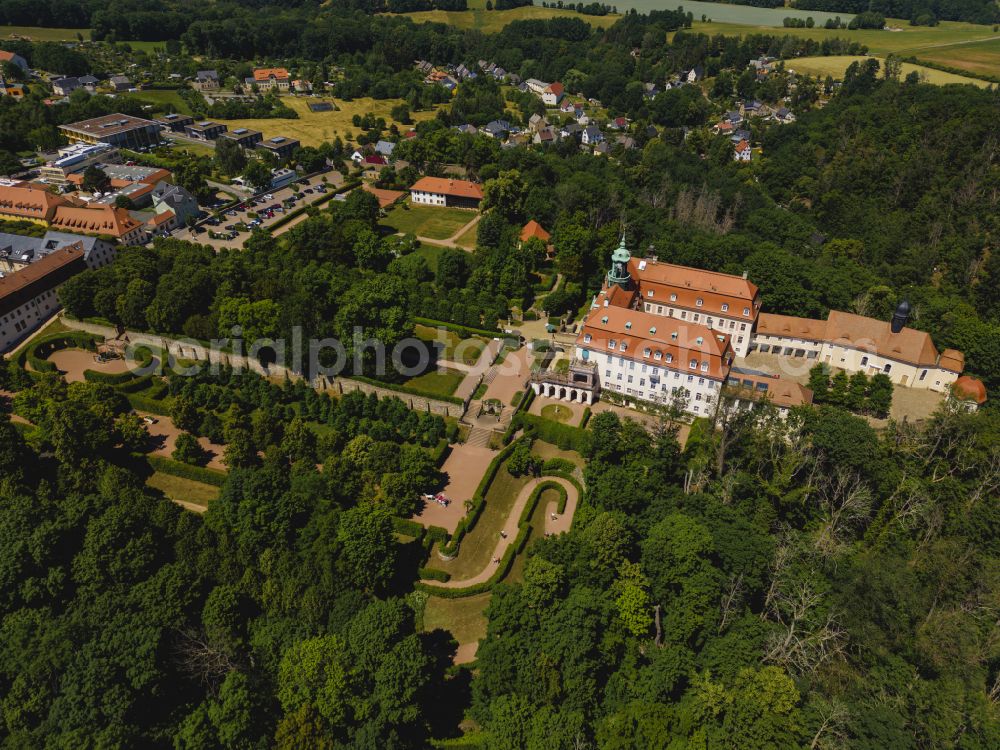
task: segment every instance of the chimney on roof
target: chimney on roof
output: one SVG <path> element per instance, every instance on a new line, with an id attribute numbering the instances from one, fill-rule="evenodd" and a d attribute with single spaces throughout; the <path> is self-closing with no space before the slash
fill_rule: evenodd
<path id="1" fill-rule="evenodd" d="M 905 326 L 911 311 L 910 303 L 904 299 L 896 309 L 891 318 L 890 327 L 892 333 L 899 333 Z"/>

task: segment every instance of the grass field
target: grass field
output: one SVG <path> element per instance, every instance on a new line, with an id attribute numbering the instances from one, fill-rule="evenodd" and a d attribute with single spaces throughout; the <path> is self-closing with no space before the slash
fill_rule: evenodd
<path id="1" fill-rule="evenodd" d="M 548 404 L 541 409 L 541 417 L 559 422 L 568 422 L 573 415 L 573 411 L 565 406 L 557 404 Z"/>
<path id="2" fill-rule="evenodd" d="M 509 474 L 505 464 L 499 468 L 485 498 L 485 505 L 476 524 L 470 532 L 466 534 L 461 543 L 458 556 L 453 561 L 445 562 L 433 554 L 427 564 L 427 567 L 445 570 L 451 574 L 453 581 L 473 577 L 489 566 L 499 538 L 499 532 L 503 527 L 521 490 L 531 480 L 528 476 L 514 477 Z"/>
<path id="3" fill-rule="evenodd" d="M 991 40 L 981 41 L 947 46 L 927 48 L 914 52 L 918 59 L 965 70 L 972 74 L 1000 75 L 1000 36 Z"/>
<path id="4" fill-rule="evenodd" d="M 168 498 L 175 501 L 181 501 L 207 507 L 208 503 L 218 497 L 219 489 L 211 485 L 155 471 L 147 480 L 146 485 L 160 491 Z"/>
<path id="5" fill-rule="evenodd" d="M 484 33 L 497 33 L 512 21 L 547 19 L 559 17 L 573 17 L 578 18 L 595 27 L 604 28 L 611 26 L 619 19 L 620 15 L 596 16 L 588 16 L 571 11 L 552 8 L 544 8 L 540 5 L 526 6 L 504 11 L 486 11 L 485 6 L 486 0 L 468 0 L 468 11 L 442 11 L 438 10 L 417 12 L 402 14 L 410 17 L 415 23 L 428 22 L 443 23 L 463 29 L 474 29 Z"/>
<path id="6" fill-rule="evenodd" d="M 35 41 L 77 41 L 79 33 L 85 41 L 90 39 L 90 29 L 54 28 L 0 25 L 0 38 L 7 38 L 12 36 L 25 37 Z"/>
<path id="7" fill-rule="evenodd" d="M 448 360 L 460 361 L 471 366 L 477 362 L 486 344 L 485 340 L 477 337 L 463 339 L 457 333 L 441 328 L 434 328 L 419 324 L 414 327 L 414 334 L 422 340 L 438 342 L 444 345 L 441 351 L 441 357 Z M 460 359 L 456 360 L 456 352 Z"/>
<path id="8" fill-rule="evenodd" d="M 478 224 L 476 224 L 461 235 L 455 240 L 457 245 L 470 250 L 474 250 L 476 246 L 478 229 Z"/>
<path id="9" fill-rule="evenodd" d="M 828 29 L 820 28 L 805 29 L 746 25 L 734 23 L 695 21 L 691 31 L 708 34 L 743 35 L 753 34 L 790 35 L 818 40 L 837 38 L 860 42 L 868 47 L 870 54 L 880 56 L 894 54 L 904 57 L 913 56 L 930 60 L 942 64 L 991 75 L 1000 75 L 1000 35 L 989 26 L 957 22 L 942 22 L 936 27 L 912 27 L 904 20 L 889 20 L 888 24 L 901 29 L 901 31 Z M 967 50 L 971 54 L 975 67 L 961 64 L 967 57 Z"/>
<path id="10" fill-rule="evenodd" d="M 395 207 L 381 223 L 405 234 L 411 233 L 415 235 L 431 239 L 443 240 L 448 238 L 475 218 L 476 214 L 472 211 L 465 209 L 423 206 L 415 206 L 405 203 Z"/>
<path id="11" fill-rule="evenodd" d="M 451 396 L 465 377 L 465 373 L 451 368 L 439 368 L 409 380 L 404 384 L 408 387 L 417 388 L 424 392 L 432 395 Z"/>
<path id="12" fill-rule="evenodd" d="M 487 592 L 479 595 L 454 599 L 430 596 L 425 604 L 423 625 L 425 631 L 431 631 L 439 628 L 450 632 L 459 643 L 475 643 L 485 637 L 487 622 L 484 612 L 490 601 L 491 594 Z"/>
<path id="13" fill-rule="evenodd" d="M 119 94 L 124 98 L 133 99 L 147 102 L 156 106 L 158 112 L 165 112 L 167 105 L 172 105 L 174 111 L 190 115 L 191 111 L 186 101 L 180 96 L 176 90 L 167 90 L 148 89 L 132 93 Z"/>
<path id="14" fill-rule="evenodd" d="M 829 75 L 836 79 L 841 79 L 848 66 L 853 62 L 868 59 L 862 56 L 829 56 L 801 58 L 787 62 L 787 67 L 797 72 L 822 77 Z M 940 85 L 951 84 L 970 84 L 982 87 L 990 86 L 988 82 L 978 79 L 958 75 L 908 63 L 902 63 L 901 78 L 916 70 L 928 83 Z"/>
<path id="15" fill-rule="evenodd" d="M 545 520 L 548 507 L 551 502 L 558 502 L 560 495 L 555 489 L 545 489 L 541 494 L 529 522 L 532 528 L 531 533 L 524 547 L 525 552 L 517 556 L 508 575 L 504 580 L 509 583 L 523 582 L 523 573 L 527 558 L 526 552 L 536 540 L 544 538 L 545 526 Z"/>
<path id="16" fill-rule="evenodd" d="M 335 100 L 339 111 L 313 112 L 307 107 L 310 102 L 315 103 L 322 100 L 309 97 L 282 96 L 282 102 L 298 113 L 299 119 L 238 119 L 225 121 L 230 130 L 241 127 L 263 131 L 266 137 L 278 134 L 299 139 L 303 145 L 316 146 L 325 141 L 332 141 L 337 134 L 344 138 L 348 132 L 356 136 L 360 131 L 352 123 L 353 116 L 370 113 L 385 119 L 387 125 L 392 125 L 391 109 L 403 101 L 399 99 L 374 99 L 366 97 L 349 101 Z M 411 117 L 416 121 L 434 118 L 435 110 L 424 110 L 411 113 Z M 404 131 L 409 127 L 398 123 Z"/>

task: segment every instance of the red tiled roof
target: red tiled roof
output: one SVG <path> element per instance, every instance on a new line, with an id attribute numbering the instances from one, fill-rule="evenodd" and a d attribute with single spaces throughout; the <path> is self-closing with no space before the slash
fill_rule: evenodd
<path id="1" fill-rule="evenodd" d="M 0 213 L 29 219 L 45 221 L 50 220 L 57 207 L 65 205 L 67 201 L 63 198 L 50 192 L 41 186 L 26 182 L 11 186 L 7 185 L 0 186 Z"/>
<path id="2" fill-rule="evenodd" d="M 262 68 L 253 70 L 253 76 L 256 81 L 266 81 L 272 76 L 277 79 L 288 79 L 290 75 L 286 68 Z"/>
<path id="3" fill-rule="evenodd" d="M 563 94 L 564 90 L 564 86 L 559 82 L 552 82 L 547 88 L 548 91 L 554 94 L 559 95 Z"/>
<path id="4" fill-rule="evenodd" d="M 410 191 L 416 191 L 447 195 L 456 197 L 482 199 L 483 193 L 480 185 L 469 181 L 444 178 L 424 177 L 411 186 Z"/>
<path id="5" fill-rule="evenodd" d="M 813 402 L 813 391 L 790 379 L 782 379 L 777 375 L 735 372 L 730 373 L 726 385 L 735 389 L 741 398 L 755 400 L 766 398 L 775 405 L 781 407 L 791 407 Z"/>
<path id="6" fill-rule="evenodd" d="M 704 326 L 645 312 L 610 305 L 593 308 L 585 319 L 577 339 L 578 346 L 635 360 L 721 380 L 729 374 L 733 354 L 728 335 L 713 331 Z M 694 370 L 689 367 L 692 358 L 698 364 Z M 702 363 L 707 363 L 708 368 L 705 372 L 701 368 Z M 620 350 L 623 342 L 626 346 L 625 351 Z M 654 356 L 658 353 L 662 354 L 659 360 Z M 611 341 L 615 342 L 614 350 L 610 346 Z M 666 362 L 669 354 L 671 362 Z"/>
<path id="7" fill-rule="evenodd" d="M 545 242 L 549 240 L 551 236 L 538 222 L 532 219 L 525 224 L 520 234 L 520 241 L 523 242 L 531 238 L 537 238 Z"/>
<path id="8" fill-rule="evenodd" d="M 987 392 L 984 384 L 976 378 L 964 375 L 957 379 L 953 385 L 953 392 L 957 398 L 964 400 L 973 400 L 978 404 L 983 404 L 987 399 Z"/>
<path id="9" fill-rule="evenodd" d="M 749 149 L 749 144 L 744 140 L 740 140 L 738 144 L 736 144 L 735 149 L 738 152 L 742 152 Z"/>
<path id="10" fill-rule="evenodd" d="M 392 205 L 406 194 L 406 192 L 381 189 L 376 188 L 367 183 L 363 183 L 362 188 L 366 191 L 374 195 L 378 200 L 380 208 L 386 208 Z"/>
<path id="11" fill-rule="evenodd" d="M 62 230 L 98 234 L 107 234 L 120 239 L 141 225 L 133 219 L 126 210 L 106 205 L 95 206 L 95 205 L 84 207 L 60 206 L 56 211 L 51 222 L 53 228 Z"/>
<path id="12" fill-rule="evenodd" d="M 70 277 L 86 269 L 83 246 L 79 241 L 61 248 L 45 256 L 14 273 L 0 279 L 0 315 L 7 315 L 40 294 L 57 286 Z"/>

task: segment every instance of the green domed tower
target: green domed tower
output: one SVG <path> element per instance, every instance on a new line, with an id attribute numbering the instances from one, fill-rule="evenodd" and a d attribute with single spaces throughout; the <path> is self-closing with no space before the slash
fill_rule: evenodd
<path id="1" fill-rule="evenodd" d="M 632 281 L 628 269 L 628 264 L 631 258 L 626 246 L 624 231 L 620 243 L 617 249 L 613 252 L 612 259 L 612 266 L 607 275 L 607 281 L 609 286 L 616 284 L 627 290 L 630 286 Z"/>

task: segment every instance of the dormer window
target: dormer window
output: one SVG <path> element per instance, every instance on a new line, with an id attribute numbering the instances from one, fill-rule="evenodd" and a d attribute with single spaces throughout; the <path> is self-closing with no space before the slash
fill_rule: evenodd
<path id="1" fill-rule="evenodd" d="M 701 364 L 701 369 L 703 372 L 707 372 L 709 368 L 708 363 L 707 361 L 703 361 Z"/>
<path id="2" fill-rule="evenodd" d="M 643 351 L 643 356 L 648 358 L 651 354 L 651 349 L 646 347 Z"/>
<path id="3" fill-rule="evenodd" d="M 743 309 L 743 316 L 749 316 L 750 312 L 750 309 L 746 307 L 744 308 Z"/>
<path id="4" fill-rule="evenodd" d="M 592 339 L 592 335 L 588 333 L 584 335 L 584 343 L 590 343 Z"/>
<path id="5" fill-rule="evenodd" d="M 662 353 L 658 351 L 654 354 L 654 359 L 659 360 L 662 358 Z"/>
<path id="6" fill-rule="evenodd" d="M 667 363 L 671 363 L 673 359 L 672 354 L 668 353 L 666 356 L 666 361 Z"/>
<path id="7" fill-rule="evenodd" d="M 677 332 L 672 332 L 671 335 L 671 340 L 672 340 L 676 341 L 678 336 Z"/>
<path id="8" fill-rule="evenodd" d="M 623 340 L 620 344 L 620 348 L 619 346 L 620 351 L 626 351 L 627 349 L 627 342 Z"/>
<path id="9" fill-rule="evenodd" d="M 698 365 L 698 363 L 696 359 L 691 359 L 689 362 L 689 368 L 692 369 L 697 369 Z"/>
<path id="10" fill-rule="evenodd" d="M 607 324 L 608 322 L 608 318 L 609 317 L 605 316 L 601 318 L 602 325 L 603 324 Z"/>
<path id="11" fill-rule="evenodd" d="M 703 337 L 700 337 L 700 336 L 696 338 L 696 344 L 700 346 L 701 345 L 703 344 Z"/>
<path id="12" fill-rule="evenodd" d="M 632 323 L 627 321 L 625 326 L 627 330 L 630 330 L 632 326 Z"/>
<path id="13" fill-rule="evenodd" d="M 649 330 L 650 334 L 654 334 L 656 333 L 656 329 L 655 327 L 651 327 Z"/>
<path id="14" fill-rule="evenodd" d="M 674 293 L 673 292 L 670 296 L 670 301 L 675 302 L 677 301 L 677 295 Z"/>
<path id="15" fill-rule="evenodd" d="M 610 339 L 609 344 L 608 343 L 609 348 L 613 349 L 617 346 L 617 341 L 613 339 L 611 341 Z"/>
<path id="16" fill-rule="evenodd" d="M 654 291 L 653 290 L 649 290 L 647 293 L 647 297 L 651 299 L 654 295 Z"/>
<path id="17" fill-rule="evenodd" d="M 696 301 L 696 306 L 699 307 L 703 306 L 703 299 L 701 298 L 697 298 Z"/>
<path id="18" fill-rule="evenodd" d="M 723 303 L 721 307 L 722 312 L 726 312 L 730 309 L 728 303 Z"/>

